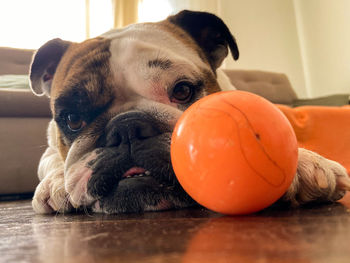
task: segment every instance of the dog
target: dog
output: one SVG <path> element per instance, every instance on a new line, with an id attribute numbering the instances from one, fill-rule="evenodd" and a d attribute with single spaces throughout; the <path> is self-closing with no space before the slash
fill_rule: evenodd
<path id="1" fill-rule="evenodd" d="M 77 209 L 90 209 L 95 212 L 108 213 L 120 213 L 152 211 L 181 208 L 197 205 L 195 201 L 185 193 L 174 175 L 170 159 L 170 140 L 174 125 L 185 109 L 199 99 L 209 94 L 234 88 L 219 67 L 230 51 L 235 61 L 240 57 L 236 41 L 223 21 L 213 14 L 185 10 L 160 22 L 134 24 L 121 29 L 112 30 L 101 36 L 77 44 L 59 39 L 51 40 L 38 49 L 33 58 L 30 71 L 31 89 L 35 95 L 48 95 L 53 118 L 48 127 L 48 147 L 41 158 L 38 170 L 40 182 L 34 194 L 32 205 L 36 213 L 68 212 Z M 312 202 L 337 201 L 350 189 L 350 181 L 344 167 L 313 152 L 299 148 L 297 173 L 290 187 L 279 202 L 296 206 Z"/>

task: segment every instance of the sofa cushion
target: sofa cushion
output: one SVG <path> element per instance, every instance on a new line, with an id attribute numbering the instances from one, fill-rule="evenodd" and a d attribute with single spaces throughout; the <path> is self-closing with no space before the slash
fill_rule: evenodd
<path id="1" fill-rule="evenodd" d="M 1 148 L 0 153 L 0 195 L 17 194 L 22 193 L 33 192 L 38 183 L 37 170 L 40 157 L 46 149 L 47 145 L 46 133 L 46 129 L 50 120 L 49 118 L 10 118 L 0 117 L 0 144 Z"/>
<path id="2" fill-rule="evenodd" d="M 291 106 L 295 107 L 302 106 L 312 105 L 317 106 L 315 105 L 322 106 L 340 106 L 349 105 L 350 103 L 350 95 L 348 94 L 334 94 L 336 95 L 332 95 L 321 97 L 309 99 L 299 99 L 295 100 Z"/>
<path id="3" fill-rule="evenodd" d="M 286 75 L 279 73 L 262 71 L 246 70 L 224 70 L 230 79 L 232 83 L 237 89 L 254 93 L 263 97 L 274 103 L 285 104 L 290 105 L 298 98 L 290 83 Z"/>
<path id="4" fill-rule="evenodd" d="M 2 47 L 0 47 L 0 75 L 9 74 L 28 74 L 29 70 L 29 66 L 33 55 L 35 50 L 21 49 Z"/>
<path id="5" fill-rule="evenodd" d="M 28 90 L 4 89 L 0 90 L 0 117 L 23 117 L 21 118 L 30 117 L 51 117 L 51 114 L 49 106 L 49 101 L 47 97 L 38 97 L 32 94 L 32 92 Z"/>

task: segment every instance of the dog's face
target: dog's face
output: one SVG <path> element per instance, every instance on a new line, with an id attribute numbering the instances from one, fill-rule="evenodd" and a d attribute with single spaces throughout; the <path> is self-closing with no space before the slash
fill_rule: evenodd
<path id="1" fill-rule="evenodd" d="M 120 30 L 114 30 L 98 38 L 88 40 L 82 43 L 73 43 L 55 39 L 50 41 L 40 48 L 34 57 L 30 75 L 33 92 L 38 95 L 45 94 L 50 97 L 53 119 L 49 128 L 49 146 L 58 150 L 64 164 L 65 188 L 74 207 L 92 206 L 95 211 L 101 211 L 109 213 L 154 210 L 188 206 L 194 203 L 185 193 L 175 178 L 170 159 L 170 141 L 172 131 L 177 120 L 184 110 L 201 97 L 220 90 L 216 77 L 216 70 L 227 55 L 229 47 L 235 59 L 238 59 L 238 50 L 234 39 L 222 21 L 214 15 L 206 13 L 184 11 L 159 23 L 135 24 Z"/>

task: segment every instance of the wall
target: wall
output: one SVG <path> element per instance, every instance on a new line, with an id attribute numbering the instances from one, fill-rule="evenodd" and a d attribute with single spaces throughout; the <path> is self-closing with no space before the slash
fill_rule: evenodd
<path id="1" fill-rule="evenodd" d="M 221 15 L 218 13 L 219 1 L 221 0 L 168 0 L 173 10 L 172 14 L 174 14 L 181 10 L 185 9 L 201 11 L 205 11 L 213 13 L 217 15 Z"/>
<path id="2" fill-rule="evenodd" d="M 236 37 L 241 51 L 241 57 L 237 63 L 227 59 L 226 68 L 258 69 L 282 72 L 287 74 L 295 90 L 300 97 L 313 97 L 350 92 L 350 0 L 266 0 L 217 0 L 219 4 L 218 13 L 229 26 Z"/>
<path id="3" fill-rule="evenodd" d="M 225 68 L 248 69 L 257 69 L 269 71 L 281 72 L 287 74 L 299 97 L 305 97 L 309 94 L 306 89 L 304 71 L 294 9 L 293 0 L 244 0 L 219 0 L 219 14 L 229 27 L 236 39 L 240 50 L 240 59 L 236 62 L 231 59 L 226 59 Z"/>
<path id="4" fill-rule="evenodd" d="M 338 93 L 350 93 L 350 0 L 307 0 L 294 0 L 297 17 L 300 36 L 302 41 L 303 55 L 305 65 L 306 81 L 311 97 Z"/>

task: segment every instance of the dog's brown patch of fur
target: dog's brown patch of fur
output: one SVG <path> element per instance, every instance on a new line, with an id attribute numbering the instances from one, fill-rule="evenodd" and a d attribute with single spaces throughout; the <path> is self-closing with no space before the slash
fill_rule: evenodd
<path id="1" fill-rule="evenodd" d="M 54 117 L 55 115 L 55 107 L 54 103 L 58 98 L 76 87 L 78 87 L 86 89 L 92 104 L 96 107 L 105 105 L 113 98 L 112 93 L 113 82 L 110 70 L 110 65 L 109 61 L 111 54 L 109 49 L 110 45 L 110 40 L 102 38 L 95 38 L 79 43 L 72 43 L 62 58 L 57 68 L 53 81 L 51 95 L 51 107 Z M 57 129 L 57 140 L 58 148 L 63 159 L 66 159 L 69 148 L 60 129 Z"/>
<path id="2" fill-rule="evenodd" d="M 102 38 L 93 38 L 95 39 L 90 39 L 81 43 L 72 43 L 62 58 L 57 68 L 53 81 L 51 96 L 52 97 L 51 101 L 53 102 L 67 90 L 67 88 L 71 88 L 85 81 L 86 85 L 84 86 L 89 92 L 99 94 L 99 100 L 104 100 L 104 97 L 108 96 L 110 92 L 106 92 L 106 82 L 109 82 L 111 76 L 110 69 L 109 59 L 111 55 L 109 50 L 110 40 Z M 100 84 L 98 85 L 91 85 L 93 84 Z"/>

